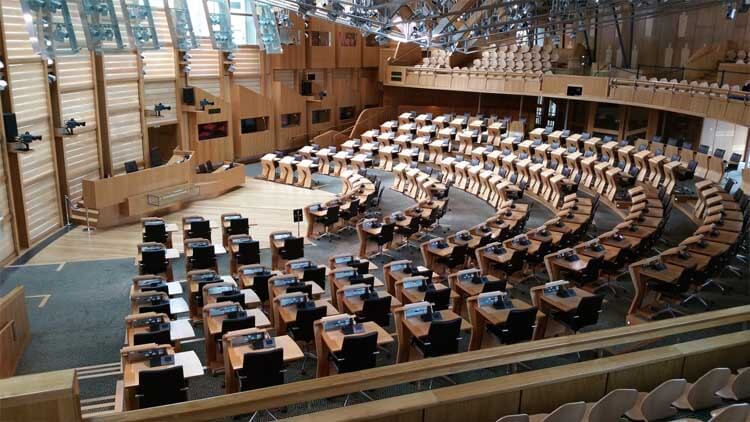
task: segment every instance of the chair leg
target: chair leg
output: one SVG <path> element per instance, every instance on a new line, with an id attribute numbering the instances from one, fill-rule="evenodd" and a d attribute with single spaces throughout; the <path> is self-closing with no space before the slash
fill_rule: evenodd
<path id="1" fill-rule="evenodd" d="M 378 250 L 375 254 L 368 257 L 369 259 L 373 259 L 373 260 L 380 256 L 386 257 L 391 259 L 391 260 L 395 259 L 394 257 L 383 251 L 383 246 L 385 245 L 378 245 Z"/>

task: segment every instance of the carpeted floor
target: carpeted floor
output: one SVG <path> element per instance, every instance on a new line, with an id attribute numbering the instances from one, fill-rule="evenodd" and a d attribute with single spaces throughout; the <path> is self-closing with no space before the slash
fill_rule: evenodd
<path id="1" fill-rule="evenodd" d="M 128 312 L 128 290 L 136 269 L 132 259 L 98 260 L 49 265 L 23 265 L 40 247 L 17 260 L 17 265 L 0 269 L 0 296 L 19 285 L 25 285 L 26 295 L 51 295 L 44 307 L 38 308 L 40 299 L 28 298 L 28 305 L 32 334 L 32 340 L 16 373 L 24 374 L 118 362 L 124 335 L 124 317 Z M 450 196 L 450 210 L 441 223 L 448 228 L 447 234 L 472 226 L 494 214 L 494 210 L 484 202 L 460 190 L 452 189 Z M 620 283 L 627 292 L 616 297 L 609 297 L 600 321 L 593 330 L 625 325 L 625 316 L 633 290 L 629 280 Z M 328 256 L 340 253 L 352 253 L 358 246 L 356 234 L 350 232 L 337 241 L 317 241 L 305 250 L 306 256 L 319 263 L 325 263 Z M 721 280 L 733 288 L 730 294 L 710 293 L 706 295 L 714 309 L 750 303 L 748 280 L 724 276 Z M 694 224 L 680 212 L 675 210 L 662 238 L 669 246 L 687 237 L 695 228 Z M 84 399 L 114 394 L 116 376 L 104 376 L 82 380 L 80 396 Z M 223 394 L 223 376 L 207 376 L 190 381 L 190 397 L 194 399 Z M 296 415 L 341 406 L 345 397 L 321 400 L 291 406 L 276 417 Z M 387 188 L 380 204 L 384 215 L 411 206 L 414 200 Z M 607 207 L 599 207 L 591 235 L 608 230 L 621 220 Z M 459 383 L 504 375 L 507 369 L 502 367 L 455 375 L 453 379 Z M 367 393 L 376 398 L 388 397 L 417 391 L 418 385 L 409 383 Z M 536 227 L 553 215 L 550 210 L 535 203 L 527 227 Z M 341 184 L 337 178 L 316 175 L 317 188 L 334 193 L 340 192 Z M 530 363 L 534 369 L 576 361 L 578 356 L 563 356 Z M 287 371 L 287 382 L 314 377 L 312 369 L 302 376 L 298 363 Z M 392 254 L 399 259 L 410 259 L 421 264 L 421 255 L 414 249 L 405 248 Z M 182 257 L 174 263 L 176 280 L 185 278 L 184 261 Z M 194 350 L 203 359 L 203 340 L 183 345 L 185 350 Z M 382 178 L 384 186 L 390 186 L 393 175 L 376 170 L 370 170 Z M 378 366 L 394 362 L 394 354 L 380 353 Z M 530 301 L 527 285 L 515 290 L 514 296 Z M 260 173 L 260 165 L 247 165 L 248 176 Z M 269 250 L 262 250 L 262 262 L 270 265 Z M 683 311 L 694 313 L 704 310 L 698 305 L 692 305 Z M 680 340 L 699 338 L 707 333 L 694 333 L 689 336 L 681 336 Z M 219 259 L 220 268 L 229 268 L 226 256 Z M 445 387 L 446 381 L 434 380 L 433 388 Z M 202 339 L 201 327 L 197 326 L 196 335 Z M 379 267 L 374 273 L 378 278 L 383 276 Z M 360 402 L 363 397 L 352 397 L 349 401 Z M 706 414 L 693 415 L 705 420 Z M 532 204 L 534 200 L 522 200 Z M 675 340 L 665 339 L 665 343 Z"/>

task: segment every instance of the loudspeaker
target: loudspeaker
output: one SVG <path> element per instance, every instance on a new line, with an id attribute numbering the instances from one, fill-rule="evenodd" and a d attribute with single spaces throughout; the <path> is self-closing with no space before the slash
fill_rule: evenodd
<path id="1" fill-rule="evenodd" d="M 5 133 L 6 142 L 10 142 L 15 141 L 18 135 L 18 131 L 17 122 L 16 118 L 15 113 L 3 113 L 3 118 Z"/>
<path id="2" fill-rule="evenodd" d="M 300 94 L 300 95 L 305 96 L 311 96 L 312 94 L 312 83 L 309 81 L 301 81 Z"/>
<path id="3" fill-rule="evenodd" d="M 582 94 L 582 87 L 578 86 L 568 86 L 567 89 L 567 96 L 581 96 Z"/>
<path id="4" fill-rule="evenodd" d="M 195 91 L 193 87 L 184 87 L 183 90 L 182 95 L 183 103 L 187 105 L 195 105 Z"/>

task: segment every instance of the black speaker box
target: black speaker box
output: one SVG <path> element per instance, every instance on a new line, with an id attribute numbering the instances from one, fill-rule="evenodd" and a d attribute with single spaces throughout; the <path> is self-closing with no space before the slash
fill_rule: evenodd
<path id="1" fill-rule="evenodd" d="M 312 83 L 309 81 L 301 81 L 300 94 L 300 95 L 305 96 L 311 96 L 312 94 Z"/>
<path id="2" fill-rule="evenodd" d="M 184 87 L 182 93 L 183 103 L 187 105 L 195 105 L 195 91 L 193 87 Z"/>
<path id="3" fill-rule="evenodd" d="M 3 118 L 5 133 L 6 142 L 14 141 L 18 135 L 18 131 L 17 122 L 16 118 L 15 113 L 3 113 Z"/>

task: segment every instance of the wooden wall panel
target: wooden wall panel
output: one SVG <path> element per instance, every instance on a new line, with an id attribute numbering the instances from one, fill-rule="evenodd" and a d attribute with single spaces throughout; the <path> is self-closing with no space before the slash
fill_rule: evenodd
<path id="1" fill-rule="evenodd" d="M 357 30 L 351 27 L 343 25 L 336 25 L 336 67 L 341 68 L 357 68 L 362 66 L 362 49 L 363 39 L 361 33 Z"/>
<path id="2" fill-rule="evenodd" d="M 144 107 L 151 108 L 156 104 L 161 102 L 165 105 L 170 106 L 172 110 L 165 110 L 161 112 L 162 117 L 147 115 L 146 119 L 149 126 L 157 126 L 161 124 L 172 123 L 176 123 L 177 103 L 177 98 L 175 85 L 174 81 L 164 80 L 166 81 L 146 81 L 144 84 Z"/>
<path id="3" fill-rule="evenodd" d="M 253 91 L 258 94 L 262 94 L 262 82 L 260 77 L 233 77 L 233 83 Z"/>
<path id="4" fill-rule="evenodd" d="M 236 69 L 232 77 L 232 82 L 243 87 L 251 90 L 259 94 L 263 95 L 262 79 L 262 54 L 258 48 L 250 46 L 241 46 L 235 53 L 235 58 L 234 62 Z"/>
<path id="5" fill-rule="evenodd" d="M 171 110 L 165 110 L 161 112 L 161 117 L 157 117 L 150 111 L 144 115 L 148 126 L 156 126 L 177 123 L 177 116 L 178 110 L 176 88 L 175 52 L 168 25 L 166 13 L 163 7 L 152 7 L 154 21 L 160 46 L 160 50 L 147 50 L 143 52 L 144 86 L 144 102 L 143 107 L 149 110 L 153 109 L 154 105 L 161 103 L 171 107 Z"/>
<path id="6" fill-rule="evenodd" d="M 317 19 L 310 19 L 308 22 L 306 49 L 306 68 L 332 68 L 336 67 L 336 25 L 330 22 Z M 314 40 L 318 38 L 314 32 L 320 32 L 324 39 L 326 35 L 329 41 L 328 45 L 315 45 Z"/>
<path id="7" fill-rule="evenodd" d="M 336 99 L 335 121 L 337 126 L 353 124 L 361 110 L 360 107 L 360 96 L 358 80 L 356 76 L 357 72 L 352 69 L 335 69 L 333 72 L 333 86 Z M 355 107 L 355 112 L 352 118 L 342 119 L 340 114 L 342 107 Z"/>
<path id="8" fill-rule="evenodd" d="M 137 57 L 133 54 L 104 55 L 104 73 L 106 81 L 106 105 L 109 131 L 108 135 L 112 169 L 113 174 L 124 173 L 123 162 L 134 160 L 140 165 L 144 164 L 143 146 L 143 133 L 141 123 L 141 108 L 139 96 L 138 71 Z"/>
<path id="9" fill-rule="evenodd" d="M 288 149 L 299 148 L 306 139 L 307 129 L 307 121 L 305 117 L 306 109 L 306 102 L 304 98 L 298 94 L 296 90 L 291 89 L 281 82 L 274 82 L 271 99 L 274 101 L 276 114 L 274 118 L 276 127 L 277 142 L 276 147 L 280 149 Z M 299 124 L 283 127 L 281 116 L 285 114 L 296 114 L 299 113 L 300 119 Z"/>
<path id="10" fill-rule="evenodd" d="M 25 301 L 24 286 L 19 286 L 10 291 L 7 295 L 0 297 L 0 378 L 5 378 L 13 376 L 17 365 L 20 361 L 23 354 L 24 350 L 31 338 L 31 334 Z"/>
<path id="11" fill-rule="evenodd" d="M 0 159 L 0 244 L 0 262 L 3 262 L 15 254 L 15 248 L 13 228 L 13 220 L 11 212 L 10 202 L 8 192 L 8 180 L 6 176 L 4 160 L 1 156 Z M 0 124 L 1 129 L 3 124 Z"/>
<path id="12" fill-rule="evenodd" d="M 190 51 L 191 59 L 189 60 L 191 69 L 188 79 L 189 85 L 197 87 L 210 93 L 215 96 L 221 96 L 220 71 L 220 53 L 211 47 L 211 41 L 205 37 L 199 40 L 201 47 Z"/>
<path id="13" fill-rule="evenodd" d="M 234 84 L 232 96 L 232 114 L 234 134 L 234 156 L 243 159 L 258 156 L 275 149 L 275 134 L 273 102 L 269 99 L 239 84 Z M 247 118 L 258 118 L 267 116 L 268 130 L 245 134 L 241 133 L 242 129 L 241 120 Z"/>
<path id="14" fill-rule="evenodd" d="M 19 0 L 2 0 L 2 21 L 4 37 L 7 53 L 8 60 L 38 59 L 33 50 L 25 24 Z"/>

